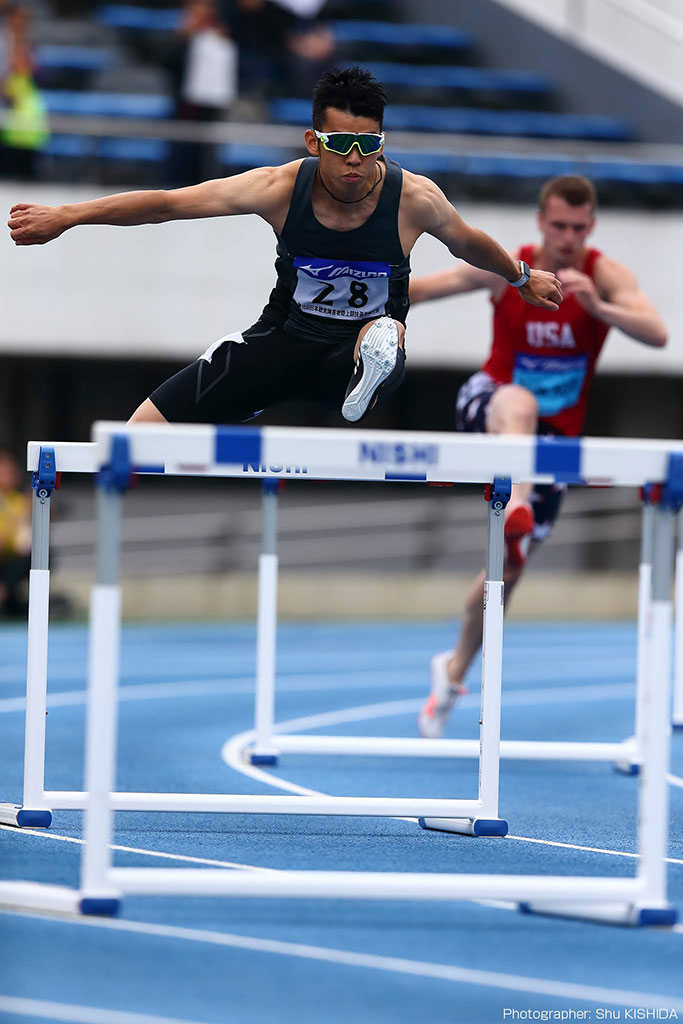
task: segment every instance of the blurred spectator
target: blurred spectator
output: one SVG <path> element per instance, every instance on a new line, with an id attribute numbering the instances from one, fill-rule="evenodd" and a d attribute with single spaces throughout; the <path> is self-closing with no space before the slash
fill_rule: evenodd
<path id="1" fill-rule="evenodd" d="M 171 66 L 175 81 L 176 103 L 176 116 L 183 120 L 207 122 L 215 121 L 226 112 L 236 97 L 237 85 L 237 55 L 235 45 L 228 37 L 214 0 L 190 0 L 185 5 L 178 43 Z M 174 147 L 170 170 L 173 180 L 179 184 L 195 184 L 208 176 L 208 161 L 204 159 L 208 147 L 193 143 L 181 143 Z"/>
<path id="2" fill-rule="evenodd" d="M 320 74 L 332 57 L 334 46 L 333 36 L 328 29 L 313 19 L 300 17 L 272 0 L 229 0 L 224 6 L 226 24 L 239 49 L 240 94 L 252 98 L 265 98 L 277 92 L 309 94 Z"/>
<path id="3" fill-rule="evenodd" d="M 30 521 L 30 498 L 19 489 L 19 470 L 16 462 L 8 451 L 0 449 L 0 616 L 16 616 L 25 614 L 27 609 L 26 585 L 30 568 L 31 530 Z"/>
<path id="4" fill-rule="evenodd" d="M 36 154 L 46 143 L 49 137 L 47 118 L 44 102 L 34 80 L 34 69 L 29 40 L 30 17 L 27 10 L 17 5 L 4 4 L 4 33 L 5 71 L 0 82 L 0 96 L 4 115 L 0 139 L 2 146 L 0 153 L 0 168 L 6 176 L 21 178 L 32 178 L 34 174 Z"/>

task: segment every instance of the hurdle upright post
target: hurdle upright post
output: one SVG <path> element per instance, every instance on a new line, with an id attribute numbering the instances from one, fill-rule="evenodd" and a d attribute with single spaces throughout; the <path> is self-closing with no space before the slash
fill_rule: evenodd
<path id="1" fill-rule="evenodd" d="M 481 805 L 481 816 L 474 819 L 420 819 L 421 827 L 477 836 L 506 836 L 509 824 L 499 817 L 500 726 L 502 695 L 502 666 L 504 610 L 504 557 L 505 553 L 504 526 L 505 511 L 511 495 L 511 478 L 495 476 L 492 485 L 486 485 L 485 496 L 487 503 L 487 544 L 483 607 L 482 665 L 481 692 L 479 778 L 479 801 Z"/>
<path id="2" fill-rule="evenodd" d="M 670 760 L 671 631 L 672 621 L 671 591 L 674 548 L 675 514 L 683 501 L 683 457 L 671 455 L 669 462 L 669 478 L 654 512 L 654 539 L 652 569 L 652 595 L 648 649 L 650 661 L 643 712 L 642 739 L 643 777 L 639 793 L 639 858 L 637 876 L 644 888 L 644 893 L 635 909 L 641 924 L 671 924 L 675 918 L 666 898 L 666 864 L 669 814 L 669 794 L 667 776 Z"/>
<path id="3" fill-rule="evenodd" d="M 257 651 L 256 660 L 257 664 L 255 702 L 255 732 L 254 745 L 248 757 L 253 765 L 277 765 L 279 753 L 273 738 L 275 706 L 275 688 L 278 572 L 277 529 L 278 497 L 280 485 L 280 479 L 265 478 L 262 485 L 262 544 L 259 558 L 258 577 Z"/>
<path id="4" fill-rule="evenodd" d="M 635 756 L 617 761 L 614 766 L 618 771 L 628 775 L 635 775 L 639 773 L 642 763 L 643 732 L 645 712 L 646 677 L 650 664 L 650 654 L 649 647 L 652 592 L 652 566 L 654 545 L 655 507 L 652 500 L 653 485 L 649 484 L 641 489 L 641 547 L 638 580 L 637 638 L 636 694 L 634 735 L 631 742 L 635 741 Z"/>
<path id="5" fill-rule="evenodd" d="M 113 816 L 111 796 L 115 786 L 117 719 L 117 691 L 119 674 L 121 614 L 121 593 L 119 571 L 122 496 L 128 488 L 131 474 L 128 438 L 122 435 L 112 437 L 110 461 L 99 473 L 97 492 L 97 548 L 96 581 L 92 591 L 90 610 L 90 639 L 88 669 L 88 695 L 86 725 L 86 786 L 85 841 L 81 870 L 81 911 L 85 914 L 110 914 L 118 912 L 119 898 L 110 881 Z"/>
<path id="6" fill-rule="evenodd" d="M 57 485 L 56 461 L 54 447 L 40 447 L 38 470 L 32 474 L 32 546 L 29 591 L 26 694 L 23 796 L 21 805 L 0 804 L 0 822 L 25 827 L 49 827 L 52 820 L 51 811 L 44 808 L 45 751 L 50 578 L 49 559 L 51 496 Z"/>
<path id="7" fill-rule="evenodd" d="M 678 533 L 677 550 L 675 566 L 675 634 L 674 659 L 674 693 L 672 721 L 674 729 L 683 729 L 683 508 L 678 513 L 677 521 Z"/>

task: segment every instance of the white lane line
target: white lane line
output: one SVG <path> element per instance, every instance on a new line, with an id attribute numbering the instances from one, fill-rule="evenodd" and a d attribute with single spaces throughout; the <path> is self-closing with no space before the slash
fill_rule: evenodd
<path id="1" fill-rule="evenodd" d="M 0 1013 L 6 1012 L 16 1015 L 62 1022 L 69 1024 L 202 1024 L 185 1019 L 162 1017 L 154 1015 L 124 1012 L 96 1007 L 59 1003 L 33 999 L 20 998 L 0 995 Z"/>
<path id="2" fill-rule="evenodd" d="M 683 1000 L 660 994 L 618 990 L 606 988 L 503 973 L 395 957 L 382 956 L 326 947 L 251 937 L 213 931 L 111 919 L 81 918 L 64 918 L 63 923 L 207 944 L 372 970 L 547 996 L 553 998 L 584 1001 L 606 1006 L 640 1006 L 673 1010 L 683 1013 Z M 30 913 L 21 916 L 46 918 L 45 914 Z M 10 910 L 0 910 L 0 913 L 15 913 Z"/>
<path id="3" fill-rule="evenodd" d="M 205 680 L 139 684 L 118 687 L 119 701 L 130 701 L 217 695 L 230 696 L 252 695 L 254 691 L 254 676 Z M 633 683 L 609 683 L 601 684 L 547 688 L 510 690 L 503 697 L 502 706 L 531 706 L 538 704 L 611 701 L 617 699 L 632 699 L 635 688 Z M 312 680 L 310 676 L 289 676 L 285 685 L 278 685 L 278 693 L 323 692 L 326 688 L 320 686 L 319 680 Z M 50 694 L 47 699 L 47 707 L 65 707 L 86 704 L 87 690 L 73 690 Z M 0 714 L 25 710 L 25 697 L 0 699 Z M 396 713 L 414 713 L 424 704 L 424 697 L 404 700 L 404 710 Z M 377 680 L 373 678 L 370 683 L 358 680 L 343 684 L 345 690 L 364 689 L 371 685 L 376 686 Z M 471 694 L 460 702 L 460 707 L 479 708 L 479 694 Z M 386 670 L 379 674 L 386 680 Z M 335 685 L 333 689 L 342 689 L 341 685 Z M 363 673 L 374 677 L 377 673 Z"/>
<path id="4" fill-rule="evenodd" d="M 171 853 L 131 847 L 117 844 L 113 844 L 109 847 L 113 850 L 158 858 L 198 864 L 209 866 L 254 871 L 277 872 L 277 869 L 227 861 Z M 19 829 L 13 826 L 0 824 L 0 830 L 6 830 L 18 834 L 81 845 L 85 844 L 83 839 L 57 834 L 50 831 L 42 831 L 23 828 Z"/>
<path id="5" fill-rule="evenodd" d="M 297 718 L 275 724 L 273 732 L 299 732 L 321 727 L 406 713 L 416 702 L 406 701 L 394 701 L 361 706 Z M 254 730 L 247 730 L 234 736 L 225 743 L 221 751 L 221 757 L 230 768 L 266 785 L 304 796 L 322 796 L 329 795 L 288 781 L 250 764 L 244 760 L 244 749 L 254 740 Z M 593 853 L 639 859 L 637 853 L 598 848 L 528 837 L 508 835 L 506 838 L 522 842 Z M 683 859 L 669 857 L 665 862 L 683 866 Z M 393 820 L 414 821 L 418 819 L 397 817 Z"/>
<path id="6" fill-rule="evenodd" d="M 683 789 L 683 778 L 677 776 L 672 774 L 668 774 L 667 779 L 670 784 Z"/>
<path id="7" fill-rule="evenodd" d="M 618 851 L 610 849 L 605 849 L 561 842 L 557 841 L 543 840 L 535 838 L 516 836 L 508 834 L 505 838 L 530 843 L 539 844 L 566 849 L 571 849 L 583 852 L 589 852 L 629 858 L 638 859 L 640 855 L 632 852 Z M 683 865 L 683 859 L 667 857 L 664 862 L 672 864 Z"/>

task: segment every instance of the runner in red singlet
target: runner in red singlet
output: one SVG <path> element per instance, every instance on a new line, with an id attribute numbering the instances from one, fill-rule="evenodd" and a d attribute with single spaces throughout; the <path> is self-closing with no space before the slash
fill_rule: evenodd
<path id="1" fill-rule="evenodd" d="M 666 326 L 629 269 L 585 244 L 595 225 L 596 193 L 591 181 L 579 176 L 561 176 L 544 183 L 539 198 L 538 226 L 541 234 L 540 244 L 522 246 L 514 255 L 529 266 L 556 274 L 563 286 L 564 300 L 556 311 L 529 307 L 492 275 L 464 265 L 411 282 L 410 304 L 488 288 L 493 306 L 493 344 L 485 365 L 460 388 L 456 404 L 456 425 L 459 430 L 508 434 L 548 433 L 575 437 L 582 432 L 592 377 L 609 328 L 614 326 L 636 341 L 659 348 L 667 344 Z M 462 681 L 482 642 L 483 572 L 475 581 L 468 596 L 460 636 L 455 650 L 435 655 L 431 664 L 431 693 L 419 716 L 420 732 L 426 737 L 441 737 L 448 715 L 460 695 L 466 691 Z M 527 556 L 550 532 L 560 509 L 562 486 L 514 485 L 506 514 L 505 592 L 508 597 L 522 574 Z"/>

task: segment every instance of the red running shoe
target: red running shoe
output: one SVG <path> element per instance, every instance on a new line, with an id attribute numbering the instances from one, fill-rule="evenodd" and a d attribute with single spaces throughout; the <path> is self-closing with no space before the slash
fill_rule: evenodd
<path id="1" fill-rule="evenodd" d="M 531 532 L 534 526 L 533 510 L 528 503 L 522 503 L 513 509 L 511 513 L 506 517 L 504 531 L 507 563 L 513 567 L 519 567 L 525 564 Z"/>

